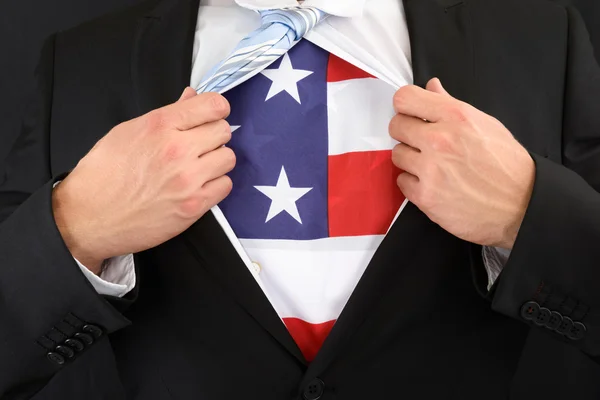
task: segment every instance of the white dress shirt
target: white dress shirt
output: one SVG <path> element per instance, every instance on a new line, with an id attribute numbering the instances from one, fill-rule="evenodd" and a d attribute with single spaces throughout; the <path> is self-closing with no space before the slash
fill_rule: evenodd
<path id="1" fill-rule="evenodd" d="M 302 5 L 320 8 L 331 15 L 306 35 L 305 39 L 347 61 L 396 88 L 413 83 L 413 76 L 409 35 L 402 2 L 395 0 L 305 0 Z M 204 74 L 217 63 L 225 58 L 245 36 L 261 26 L 260 16 L 253 10 L 279 8 L 298 5 L 297 0 L 201 0 L 194 40 L 190 86 L 197 87 Z M 100 294 L 122 297 L 135 286 L 135 276 L 133 255 L 126 255 L 108 260 L 100 276 L 96 276 L 78 262 L 83 272 Z M 490 286 L 498 276 L 509 254 L 493 248 L 486 248 L 483 255 Z M 222 214 L 216 207 L 213 212 L 241 257 L 257 279 L 257 272 Z"/>

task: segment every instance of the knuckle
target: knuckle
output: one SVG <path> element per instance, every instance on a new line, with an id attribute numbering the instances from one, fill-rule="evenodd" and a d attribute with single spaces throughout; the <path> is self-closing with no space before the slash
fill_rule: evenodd
<path id="1" fill-rule="evenodd" d="M 191 196 L 182 201 L 179 206 L 179 212 L 180 216 L 186 219 L 194 218 L 202 214 L 205 209 L 206 211 L 208 200 L 204 196 L 200 195 L 198 196 Z"/>
<path id="2" fill-rule="evenodd" d="M 444 132 L 439 131 L 432 134 L 430 138 L 430 143 L 433 150 L 437 152 L 444 153 L 452 153 L 455 149 L 454 142 L 450 136 Z"/>
<path id="3" fill-rule="evenodd" d="M 406 192 L 407 188 L 404 187 L 404 175 L 403 177 L 404 172 L 402 170 L 398 176 L 397 175 L 396 182 L 397 186 L 402 190 L 404 195 L 406 196 L 408 195 Z"/>
<path id="4" fill-rule="evenodd" d="M 388 130 L 389 134 L 391 137 L 396 139 L 398 136 L 400 128 L 400 120 L 399 115 L 395 115 L 390 121 L 390 122 L 388 126 Z"/>
<path id="5" fill-rule="evenodd" d="M 193 121 L 194 119 L 193 111 L 190 108 L 186 107 L 180 107 L 176 109 L 175 113 L 174 118 L 178 123 L 183 124 L 184 124 L 189 121 Z"/>
<path id="6" fill-rule="evenodd" d="M 195 176 L 191 173 L 187 171 L 182 171 L 178 173 L 173 177 L 173 183 L 174 187 L 177 192 L 187 192 L 194 186 L 195 180 Z"/>
<path id="7" fill-rule="evenodd" d="M 399 165 L 401 158 L 401 146 L 399 143 L 397 146 L 396 144 L 392 150 L 392 162 L 397 166 Z"/>
<path id="8" fill-rule="evenodd" d="M 222 136 L 222 141 L 223 143 L 227 143 L 231 140 L 232 134 L 230 125 L 226 120 L 222 119 L 217 122 L 217 130 Z"/>
<path id="9" fill-rule="evenodd" d="M 145 119 L 145 124 L 148 131 L 153 132 L 159 131 L 163 129 L 167 124 L 168 118 L 169 120 L 168 113 L 163 109 L 159 109 L 152 111 L 146 115 Z"/>
<path id="10" fill-rule="evenodd" d="M 407 108 L 410 103 L 414 101 L 416 95 L 418 96 L 420 88 L 415 85 L 406 85 L 397 90 L 394 96 L 393 100 L 396 111 L 399 111 Z"/>
<path id="11" fill-rule="evenodd" d="M 208 97 L 208 103 L 213 111 L 218 115 L 222 117 L 228 116 L 230 112 L 230 106 L 228 101 L 221 95 L 217 93 L 212 92 L 205 95 Z"/>
<path id="12" fill-rule="evenodd" d="M 222 191 L 223 196 L 225 196 L 229 194 L 232 190 L 233 188 L 233 184 L 232 180 L 229 176 L 225 175 L 223 178 L 223 193 Z"/>
<path id="13" fill-rule="evenodd" d="M 231 148 L 225 147 L 223 148 L 222 149 L 222 158 L 225 165 L 230 170 L 231 170 L 235 167 L 236 163 L 236 157 L 235 153 Z"/>
<path id="14" fill-rule="evenodd" d="M 459 103 L 457 104 L 453 104 L 448 106 L 446 111 L 448 115 L 449 115 L 451 119 L 460 122 L 464 122 L 468 120 L 468 111 L 469 111 L 465 105 Z"/>
<path id="15" fill-rule="evenodd" d="M 409 97 L 411 93 L 410 86 L 404 86 L 399 89 L 396 92 L 393 97 L 393 101 L 394 107 L 397 111 L 403 109 L 407 103 Z"/>
<path id="16" fill-rule="evenodd" d="M 186 146 L 178 142 L 173 141 L 163 145 L 161 152 L 160 160 L 164 163 L 169 163 L 181 159 L 187 152 Z"/>
<path id="17" fill-rule="evenodd" d="M 210 208 L 228 196 L 231 192 L 233 188 L 233 183 L 230 177 L 225 175 L 207 184 L 203 185 L 199 192 L 201 197 L 204 201 L 202 206 L 206 209 Z"/>

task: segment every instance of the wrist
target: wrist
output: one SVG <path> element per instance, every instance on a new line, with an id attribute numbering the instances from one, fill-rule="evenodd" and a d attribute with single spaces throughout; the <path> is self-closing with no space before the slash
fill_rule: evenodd
<path id="1" fill-rule="evenodd" d="M 502 239 L 496 244 L 493 246 L 508 250 L 512 250 L 518 234 L 522 220 L 518 224 L 514 224 L 508 227 L 505 231 Z"/>
<path id="2" fill-rule="evenodd" d="M 78 225 L 78 222 L 85 221 L 85 217 L 78 214 L 77 209 L 74 205 L 73 198 L 70 194 L 67 186 L 64 180 L 54 188 L 52 194 L 52 206 L 55 222 L 58 229 L 66 246 L 73 257 L 93 273 L 97 275 L 101 273 L 102 267 L 105 259 L 110 258 L 101 254 L 91 246 L 96 241 L 87 234 L 83 226 Z"/>
<path id="3" fill-rule="evenodd" d="M 533 188 L 535 180 L 535 164 L 532 158 L 528 155 L 529 161 L 528 168 L 524 168 L 525 171 L 522 188 L 519 198 L 515 199 L 516 208 L 504 230 L 502 239 L 497 246 L 505 249 L 512 250 L 517 238 L 532 196 Z"/>

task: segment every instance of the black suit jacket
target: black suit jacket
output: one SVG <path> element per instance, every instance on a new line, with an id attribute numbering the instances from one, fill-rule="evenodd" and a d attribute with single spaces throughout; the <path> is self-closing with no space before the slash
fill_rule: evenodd
<path id="1" fill-rule="evenodd" d="M 51 211 L 51 185 L 71 170 L 93 145 L 116 124 L 176 100 L 189 81 L 193 38 L 199 0 L 153 1 L 51 37 L 45 46 L 38 71 L 39 89 L 31 101 L 21 135 L 0 175 L 0 398 L 4 399 L 346 399 L 600 399 L 600 76 L 584 25 L 575 11 L 541 0 L 405 0 L 416 84 L 438 75 L 450 93 L 500 119 L 532 153 L 537 169 L 533 196 L 509 262 L 489 293 L 480 247 L 461 241 L 434 224 L 413 205 L 408 205 L 381 245 L 314 362 L 308 364 L 210 212 L 181 235 L 156 248 L 135 255 L 139 284 L 123 299 L 99 296 L 80 272 L 59 235 Z"/>

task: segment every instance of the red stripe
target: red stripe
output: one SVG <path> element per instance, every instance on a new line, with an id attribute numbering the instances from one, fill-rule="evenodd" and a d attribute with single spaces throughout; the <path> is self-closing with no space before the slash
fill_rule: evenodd
<path id="1" fill-rule="evenodd" d="M 288 330 L 306 359 L 309 362 L 313 361 L 315 357 L 331 330 L 336 320 L 333 320 L 318 324 L 312 324 L 297 318 L 283 318 L 283 321 L 288 329 Z"/>
<path id="2" fill-rule="evenodd" d="M 327 78 L 327 82 L 335 82 L 353 79 L 372 78 L 376 78 L 366 72 L 344 60 L 332 54 L 330 54 L 328 65 Z"/>
<path id="3" fill-rule="evenodd" d="M 391 150 L 379 151 L 358 152 L 329 156 L 328 197 L 329 233 L 330 237 L 385 234 L 405 198 L 397 186 L 396 181 L 401 170 L 395 167 L 391 160 Z"/>

